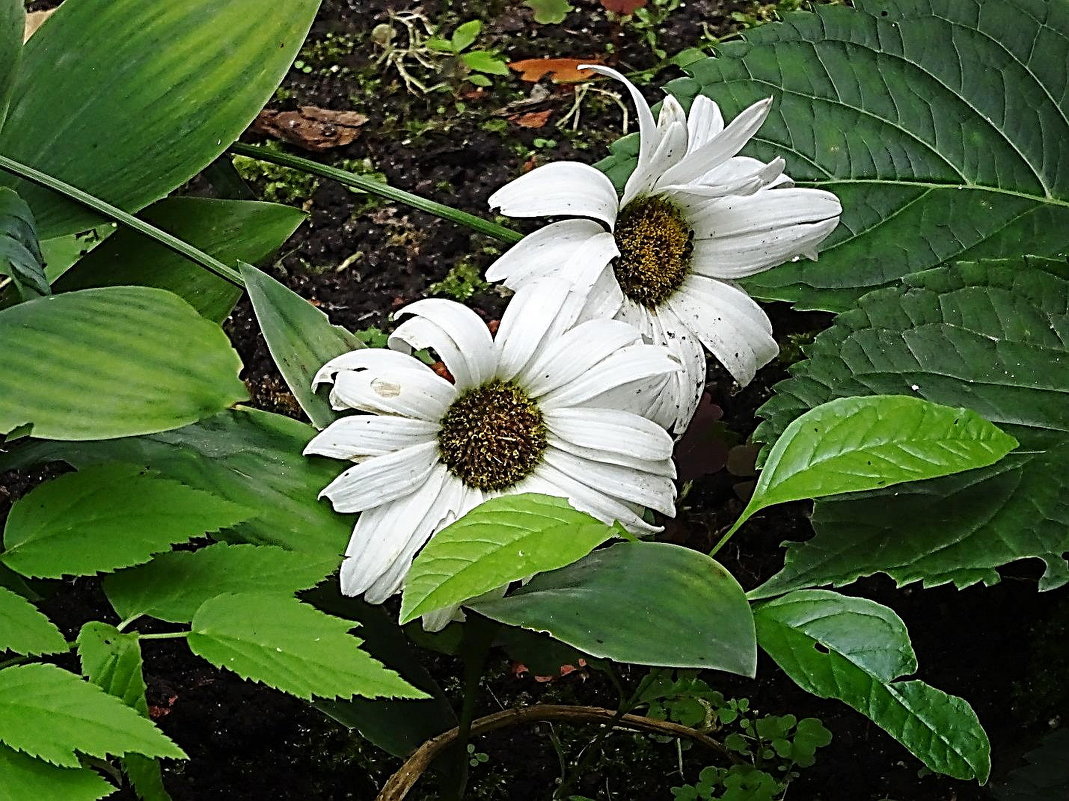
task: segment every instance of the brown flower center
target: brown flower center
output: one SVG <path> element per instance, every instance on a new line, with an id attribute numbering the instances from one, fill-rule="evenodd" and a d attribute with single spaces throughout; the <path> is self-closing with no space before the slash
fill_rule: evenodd
<path id="1" fill-rule="evenodd" d="M 688 274 L 693 247 L 693 232 L 678 208 L 662 197 L 637 197 L 621 211 L 616 223 L 615 238 L 621 254 L 613 263 L 616 277 L 625 295 L 631 300 L 654 309 L 679 289 Z"/>
<path id="2" fill-rule="evenodd" d="M 451 473 L 472 487 L 484 490 L 500 490 L 508 488 L 528 476 L 540 461 L 547 446 L 546 431 L 541 412 L 523 390 L 511 383 L 494 380 L 463 393 L 448 409 L 442 419 L 438 442 L 440 457 Z"/>

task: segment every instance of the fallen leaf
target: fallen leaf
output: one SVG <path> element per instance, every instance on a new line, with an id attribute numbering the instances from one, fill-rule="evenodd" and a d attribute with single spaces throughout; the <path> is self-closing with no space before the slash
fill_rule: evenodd
<path id="1" fill-rule="evenodd" d="M 279 111 L 268 109 L 261 111 L 251 126 L 253 131 L 272 136 L 310 151 L 320 151 L 348 145 L 358 136 L 360 127 L 369 120 L 365 115 L 352 111 L 338 111 L 303 105 L 296 111 Z"/>
<path id="2" fill-rule="evenodd" d="M 608 11 L 623 16 L 631 15 L 636 10 L 643 7 L 647 4 L 647 0 L 600 0 L 602 6 Z"/>
<path id="3" fill-rule="evenodd" d="M 29 12 L 26 15 L 24 31 L 24 42 L 29 39 L 46 20 L 51 16 L 55 9 L 50 10 Z"/>
<path id="4" fill-rule="evenodd" d="M 548 75 L 554 83 L 573 83 L 585 81 L 598 76 L 593 71 L 577 69 L 580 64 L 599 64 L 603 62 L 593 59 L 553 58 L 529 59 L 508 63 L 510 68 L 520 73 L 520 79 L 529 82 L 537 82 Z"/>
<path id="5" fill-rule="evenodd" d="M 540 128 L 546 125 L 552 113 L 552 109 L 547 110 L 510 115 L 508 119 L 520 126 L 526 128 Z"/>

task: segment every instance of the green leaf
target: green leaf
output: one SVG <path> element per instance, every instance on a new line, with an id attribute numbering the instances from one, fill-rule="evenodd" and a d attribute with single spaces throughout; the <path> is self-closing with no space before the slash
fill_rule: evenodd
<path id="1" fill-rule="evenodd" d="M 837 698 L 866 716 L 906 747 L 930 769 L 960 779 L 986 781 L 990 771 L 990 744 L 972 708 L 963 699 L 946 694 L 918 680 L 896 681 L 897 677 L 917 671 L 917 663 L 903 622 L 893 611 L 867 599 L 853 598 L 822 590 L 799 591 L 754 608 L 759 644 L 800 687 L 822 698 Z"/>
<path id="2" fill-rule="evenodd" d="M 91 575 L 149 561 L 153 554 L 202 534 L 233 525 L 252 516 L 253 512 L 223 499 L 128 464 L 105 464 L 61 476 L 35 488 L 12 506 L 4 532 L 5 551 L 0 558 L 9 567 L 28 577 L 58 578 L 65 575 Z"/>
<path id="3" fill-rule="evenodd" d="M 80 767 L 76 752 L 102 758 L 110 754 L 120 756 L 131 753 L 162 757 L 185 758 L 185 754 L 150 722 L 115 698 L 71 673 L 51 664 L 31 664 L 0 669 L 0 741 L 16 749 L 64 767 Z"/>
<path id="4" fill-rule="evenodd" d="M 359 648 L 361 641 L 346 633 L 354 626 L 352 622 L 333 617 L 283 595 L 269 593 L 222 594 L 205 602 L 196 612 L 188 640 L 191 650 L 217 666 L 231 670 L 244 678 L 254 680 L 308 700 L 313 696 L 329 698 L 357 695 L 368 697 L 425 698 L 427 694 L 413 687 Z"/>
<path id="5" fill-rule="evenodd" d="M 534 21 L 539 24 L 560 24 L 574 8 L 567 0 L 525 0 L 524 5 L 534 10 Z"/>
<path id="6" fill-rule="evenodd" d="M 754 436 L 770 442 L 800 413 L 835 397 L 891 393 L 918 396 L 943 404 L 969 406 L 1019 439 L 1022 447 L 992 467 L 859 497 L 819 501 L 812 520 L 818 535 L 804 544 L 790 544 L 785 569 L 757 591 L 763 596 L 824 583 L 842 584 L 882 570 L 901 584 L 922 579 L 927 586 L 952 581 L 958 586 L 999 580 L 995 567 L 1026 557 L 1041 557 L 1049 567 L 1039 586 L 1048 590 L 1069 581 L 1064 555 L 1069 549 L 1069 442 L 1063 401 L 1069 389 L 1069 266 L 1063 261 L 1030 258 L 954 265 L 907 277 L 905 290 L 879 290 L 863 298 L 856 310 L 842 315 L 808 348 L 808 360 L 792 368 L 793 378 L 777 385 L 774 397 L 759 411 L 766 419 Z"/>
<path id="7" fill-rule="evenodd" d="M 38 239 L 34 217 L 30 208 L 13 190 L 0 186 L 0 275 L 9 275 L 23 300 L 50 294 L 43 256 Z"/>
<path id="8" fill-rule="evenodd" d="M 482 50 L 465 53 L 460 58 L 469 69 L 479 72 L 500 75 L 509 75 L 509 69 L 505 61 L 497 53 Z"/>
<path id="9" fill-rule="evenodd" d="M 2 125 L 7 113 L 12 88 L 20 66 L 26 15 L 23 2 L 19 0 L 1 0 L 0 5 L 0 127 Z"/>
<path id="10" fill-rule="evenodd" d="M 803 307 L 845 311 L 863 293 L 949 260 L 1015 256 L 1027 252 L 1051 257 L 1069 249 L 1069 171 L 1063 167 L 1069 154 L 1069 105 L 1063 66 L 1069 58 L 1069 12 L 1064 3 L 1009 0 L 976 4 L 950 0 L 865 0 L 854 7 L 814 5 L 814 13 L 794 13 L 746 32 L 743 41 L 718 44 L 716 57 L 686 65 L 689 76 L 665 87 L 686 103 L 700 92 L 716 100 L 729 120 L 755 101 L 771 95 L 776 99 L 768 121 L 742 153 L 767 161 L 782 155 L 789 175 L 799 184 L 835 192 L 843 205 L 842 223 L 824 244 L 819 261 L 800 260 L 743 280 L 746 289 L 762 298 L 794 301 Z M 615 157 L 601 165 L 617 177 L 631 162 Z"/>
<path id="11" fill-rule="evenodd" d="M 87 768 L 60 768 L 0 744 L 0 776 L 4 776 L 0 788 L 0 801 L 41 801 L 45 799 L 61 799 L 65 801 L 96 801 L 116 791 L 116 787 L 107 782 L 97 773 Z"/>
<path id="12" fill-rule="evenodd" d="M 261 271 L 247 264 L 241 264 L 240 269 L 260 327 L 272 356 L 290 389 L 314 425 L 323 429 L 338 417 L 327 401 L 312 390 L 312 381 L 317 371 L 329 360 L 350 351 L 364 347 L 361 340 L 341 327 L 330 324 L 327 316 L 291 290 Z"/>
<path id="13" fill-rule="evenodd" d="M 202 315 L 220 323 L 229 315 L 242 290 L 145 236 L 123 227 L 64 274 L 53 285 L 54 291 L 63 292 L 92 287 L 120 285 L 153 286 L 173 292 L 188 302 Z M 190 243 L 226 264 L 233 264 L 239 260 L 256 263 L 266 259 L 281 247 L 306 217 L 300 210 L 278 204 L 206 198 L 174 197 L 157 202 L 138 215 L 148 222 Z"/>
<path id="14" fill-rule="evenodd" d="M 415 559 L 406 577 L 400 619 L 402 624 L 438 609 L 458 604 L 529 575 L 566 566 L 585 556 L 598 546 L 615 535 L 614 529 L 571 507 L 566 500 L 527 492 L 521 495 L 504 496 L 487 501 L 436 534 Z"/>
<path id="15" fill-rule="evenodd" d="M 20 654 L 31 655 L 58 653 L 67 651 L 67 644 L 59 629 L 29 601 L 20 595 L 4 587 L 0 587 L 0 652 L 7 650 Z"/>
<path id="16" fill-rule="evenodd" d="M 147 564 L 105 577 L 104 590 L 117 613 L 124 619 L 140 615 L 148 615 L 172 622 L 191 622 L 199 605 L 223 593 L 240 593 L 267 590 L 280 595 L 288 595 L 314 586 L 337 567 L 341 556 L 314 557 L 276 547 L 218 543 L 193 551 L 176 551 L 158 555 Z"/>
<path id="17" fill-rule="evenodd" d="M 868 490 L 937 477 L 992 464 L 1018 445 L 1017 441 L 969 409 L 947 407 L 916 398 L 890 395 L 835 399 L 807 412 L 790 424 L 770 451 L 750 501 L 731 531 L 736 530 L 757 511 L 778 503 Z"/>
<path id="18" fill-rule="evenodd" d="M 752 615 L 743 590 L 726 569 L 703 553 L 664 543 L 628 542 L 597 551 L 570 566 L 538 576 L 506 598 L 468 604 L 473 610 L 500 622 L 540 631 L 591 655 L 621 662 L 672 667 L 714 668 L 753 677 L 756 666 L 756 645 Z"/>
<path id="19" fill-rule="evenodd" d="M 137 634 L 123 634 L 114 627 L 98 621 L 90 621 L 83 625 L 77 639 L 77 648 L 83 674 L 104 691 L 118 698 L 145 718 L 149 718 L 145 690 L 140 643 Z M 142 756 L 131 754 L 123 759 L 125 769 L 139 797 L 147 801 L 168 801 L 169 797 L 163 785 L 158 761 Z"/>
<path id="20" fill-rule="evenodd" d="M 454 52 L 458 53 L 468 47 L 475 41 L 482 29 L 482 21 L 477 19 L 465 23 L 457 27 L 451 38 L 451 44 Z"/>
<path id="21" fill-rule="evenodd" d="M 229 411 L 178 430 L 147 436 L 88 443 L 31 442 L 5 457 L 0 453 L 0 471 L 52 460 L 63 460 L 79 468 L 112 460 L 138 464 L 160 474 L 259 512 L 258 516 L 222 533 L 230 540 L 279 546 L 315 557 L 339 559 L 352 530 L 352 520 L 333 511 L 328 504 L 314 502 L 319 492 L 337 476 L 337 461 L 301 456 L 304 446 L 317 432 L 310 426 L 279 415 L 248 409 Z"/>
<path id="22" fill-rule="evenodd" d="M 0 341 L 11 343 L 0 366 L 0 431 L 32 422 L 34 437 L 68 440 L 93 440 L 156 432 L 181 426 L 211 415 L 247 397 L 244 385 L 236 375 L 241 365 L 223 331 L 172 294 L 155 288 L 107 287 L 30 300 L 0 312 Z"/>
<path id="23" fill-rule="evenodd" d="M 0 153 L 62 179 L 129 211 L 140 209 L 181 185 L 215 159 L 240 135 L 272 96 L 304 40 L 319 4 L 318 0 L 298 0 L 265 6 L 260 0 L 185 0 L 179 3 L 147 4 L 138 0 L 81 0 L 63 5 L 25 46 L 8 118 L 0 134 Z M 43 239 L 92 227 L 99 218 L 47 191 L 21 182 L 16 187 L 36 213 Z M 56 53 L 64 54 L 62 68 L 56 68 Z"/>

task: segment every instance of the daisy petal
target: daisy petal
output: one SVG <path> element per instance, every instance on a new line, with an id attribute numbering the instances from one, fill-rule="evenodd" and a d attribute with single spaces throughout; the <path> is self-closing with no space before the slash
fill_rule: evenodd
<path id="1" fill-rule="evenodd" d="M 389 337 L 388 344 L 393 350 L 433 348 L 454 377 L 456 386 L 460 390 L 482 384 L 494 374 L 495 366 L 493 339 L 485 322 L 472 310 L 451 300 L 433 298 L 416 301 L 400 310 L 394 317 L 413 315 L 415 319 L 406 321 Z"/>
<path id="2" fill-rule="evenodd" d="M 842 210 L 840 202 L 834 194 L 822 190 L 806 188 L 785 188 L 772 191 L 764 191 L 744 196 L 733 196 L 710 201 L 703 207 L 688 214 L 688 221 L 694 229 L 696 241 L 707 239 L 724 239 L 749 234 L 773 231 L 801 224 L 825 221 L 838 218 Z"/>
<path id="3" fill-rule="evenodd" d="M 650 161 L 658 145 L 658 137 L 657 126 L 649 105 L 637 87 L 622 74 L 614 69 L 599 65 L 580 65 L 579 69 L 589 69 L 618 81 L 624 85 L 631 97 L 636 110 L 636 114 L 639 126 L 640 146 L 636 171 L 643 169 Z"/>
<path id="4" fill-rule="evenodd" d="M 317 371 L 313 381 L 313 389 L 321 384 L 333 382 L 337 374 L 344 371 L 388 371 L 400 369 L 429 369 L 418 360 L 408 355 L 380 348 L 368 348 L 348 352 L 329 361 Z"/>
<path id="5" fill-rule="evenodd" d="M 682 109 L 674 97 L 669 96 L 665 99 L 658 128 L 658 144 L 647 161 L 637 166 L 628 179 L 620 203 L 622 209 L 635 198 L 649 192 L 657 183 L 662 174 L 678 163 L 687 153 L 687 128 Z M 666 120 L 668 124 L 662 125 Z"/>
<path id="6" fill-rule="evenodd" d="M 762 189 L 791 184 L 790 179 L 783 175 L 785 161 L 779 157 L 766 164 L 754 159 L 735 157 L 717 169 L 689 184 L 664 186 L 657 191 L 670 196 L 689 218 L 691 212 L 701 210 L 710 200 L 736 195 L 751 195 Z M 737 164 L 726 170 L 734 162 L 746 162 L 746 164 Z"/>
<path id="7" fill-rule="evenodd" d="M 584 322 L 543 346 L 540 354 L 515 376 L 516 380 L 532 398 L 536 398 L 573 381 L 626 345 L 640 341 L 640 335 L 633 327 L 621 321 L 601 319 Z"/>
<path id="8" fill-rule="evenodd" d="M 655 533 L 662 529 L 646 522 L 637 508 L 598 491 L 562 472 L 544 461 L 517 489 L 521 487 L 527 492 L 538 492 L 564 498 L 577 510 L 585 512 L 608 525 L 618 521 L 628 531 L 635 534 L 644 534 Z"/>
<path id="9" fill-rule="evenodd" d="M 539 167 L 510 182 L 489 197 L 490 209 L 500 209 L 502 214 L 515 217 L 563 216 L 588 217 L 605 222 L 610 228 L 614 225 L 619 207 L 616 191 L 608 177 L 594 167 L 577 162 L 561 161 Z"/>
<path id="10" fill-rule="evenodd" d="M 614 270 L 605 268 L 601 273 L 588 293 L 579 321 L 598 319 L 611 319 L 617 315 L 625 300 L 623 292 L 616 277 Z"/>
<path id="11" fill-rule="evenodd" d="M 433 440 L 440 428 L 436 422 L 399 417 L 372 415 L 351 415 L 335 421 L 310 441 L 303 451 L 305 455 L 313 454 L 335 458 L 352 460 L 381 455 Z"/>
<path id="12" fill-rule="evenodd" d="M 675 479 L 677 475 L 675 464 L 671 459 L 657 460 L 646 460 L 626 454 L 578 446 L 572 442 L 560 438 L 549 432 L 547 439 L 548 446 L 576 456 L 608 464 L 624 466 L 630 469 L 665 477 Z"/>
<path id="13" fill-rule="evenodd" d="M 638 415 L 613 409 L 563 408 L 544 412 L 545 423 L 550 432 L 580 448 L 588 448 L 628 455 L 645 460 L 659 460 L 670 459 L 673 451 L 673 440 L 662 427 Z"/>
<path id="14" fill-rule="evenodd" d="M 438 461 L 438 446 L 435 440 L 364 460 L 343 472 L 320 493 L 320 497 L 328 497 L 337 513 L 356 512 L 386 504 L 413 492 L 425 482 Z"/>
<path id="15" fill-rule="evenodd" d="M 350 408 L 378 414 L 396 415 L 430 421 L 438 421 L 456 397 L 456 387 L 435 373 L 428 367 L 412 357 L 396 354 L 410 360 L 411 364 L 402 368 L 384 369 L 369 369 L 340 372 L 335 377 L 330 399 L 333 409 Z"/>
<path id="16" fill-rule="evenodd" d="M 498 357 L 497 378 L 507 381 L 515 377 L 540 352 L 543 342 L 552 342 L 564 331 L 571 327 L 583 309 L 586 299 L 583 293 L 576 291 L 569 281 L 559 279 L 544 279 L 519 287 L 503 314 L 494 342 Z"/>
<path id="17" fill-rule="evenodd" d="M 635 344 L 620 349 L 574 380 L 543 396 L 540 403 L 544 411 L 578 405 L 623 384 L 654 378 L 680 369 L 679 363 L 672 359 L 666 349 L 646 344 Z"/>
<path id="18" fill-rule="evenodd" d="M 683 364 L 683 369 L 669 375 L 663 391 L 659 392 L 649 415 L 650 419 L 681 435 L 689 425 L 706 384 L 706 360 L 704 350 L 696 335 L 684 325 L 670 308 L 663 306 L 651 318 L 654 343 L 664 345 Z"/>
<path id="19" fill-rule="evenodd" d="M 740 234 L 728 237 L 702 240 L 695 240 L 691 260 L 691 268 L 696 274 L 712 278 L 735 279 L 753 275 L 784 263 L 797 256 L 814 254 L 817 246 L 838 226 L 838 218 L 810 224 L 796 224 L 777 230 Z"/>
<path id="20" fill-rule="evenodd" d="M 735 156 L 697 179 L 696 184 L 729 184 L 739 182 L 756 175 L 760 176 L 765 185 L 770 187 L 793 186 L 793 181 L 784 173 L 785 163 L 782 157 L 777 157 L 767 164 L 751 157 L 741 156 Z"/>
<path id="21" fill-rule="evenodd" d="M 510 248 L 487 269 L 485 276 L 487 281 L 503 281 L 506 287 L 514 290 L 528 281 L 550 276 L 568 278 L 562 268 L 585 242 L 606 232 L 604 226 L 596 221 L 585 219 L 570 219 L 550 224 L 527 236 Z"/>
<path id="22" fill-rule="evenodd" d="M 704 95 L 698 95 L 693 100 L 687 117 L 688 133 L 688 153 L 693 152 L 703 146 L 714 137 L 722 132 L 724 128 L 724 119 L 717 103 Z"/>
<path id="23" fill-rule="evenodd" d="M 778 352 L 778 346 L 772 336 L 770 323 L 763 310 L 743 291 L 725 283 L 691 274 L 680 290 L 667 300 L 668 307 L 679 317 L 682 324 L 692 330 L 741 386 L 745 386 L 752 380 L 757 370 L 773 359 Z"/>
<path id="24" fill-rule="evenodd" d="M 671 517 L 675 515 L 675 487 L 671 479 L 634 470 L 630 468 L 593 461 L 556 449 L 546 449 L 543 463 L 603 494 L 641 504 Z"/>

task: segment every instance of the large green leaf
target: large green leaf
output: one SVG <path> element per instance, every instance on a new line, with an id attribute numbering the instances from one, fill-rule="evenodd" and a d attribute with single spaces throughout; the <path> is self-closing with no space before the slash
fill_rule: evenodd
<path id="1" fill-rule="evenodd" d="M 207 532 L 231 526 L 254 515 L 253 511 L 210 494 L 148 472 L 142 468 L 122 463 L 93 466 L 79 472 L 67 474 L 41 485 L 13 504 L 4 529 L 4 550 L 0 558 L 9 567 L 28 577 L 58 578 L 65 575 L 91 575 L 149 561 L 152 555 Z"/>
<path id="2" fill-rule="evenodd" d="M 124 619 L 137 615 L 147 615 L 173 622 L 190 622 L 201 604 L 220 594 L 265 591 L 280 594 L 291 594 L 315 585 L 336 568 L 340 560 L 337 556 L 317 557 L 276 547 L 218 543 L 195 551 L 176 551 L 158 555 L 150 563 L 108 576 L 104 582 L 104 590 L 117 613 Z"/>
<path id="3" fill-rule="evenodd" d="M 1069 246 L 1069 106 L 1064 65 L 1069 58 L 1069 7 L 1061 0 L 1006 0 L 978 3 L 957 0 L 859 0 L 854 7 L 817 5 L 812 12 L 788 14 L 782 23 L 763 25 L 745 33 L 744 40 L 717 45 L 717 56 L 686 65 L 690 77 L 671 82 L 666 88 L 686 103 L 701 91 L 718 102 L 729 119 L 757 100 L 771 95 L 776 99 L 770 118 L 742 154 L 768 160 L 781 155 L 796 182 L 834 192 L 843 203 L 842 223 L 825 244 L 818 261 L 801 260 L 744 280 L 747 289 L 761 297 L 794 301 L 807 308 L 844 310 L 865 292 L 951 259 L 1063 254 Z M 602 165 L 612 174 L 626 173 L 632 160 L 622 152 Z"/>
<path id="4" fill-rule="evenodd" d="M 906 747 L 931 769 L 958 778 L 986 781 L 990 771 L 990 744 L 972 708 L 963 699 L 946 694 L 918 680 L 896 681 L 898 677 L 916 672 L 917 664 L 904 623 L 893 611 L 872 601 L 821 590 L 800 591 L 757 606 L 754 611 L 759 644 L 800 687 L 822 698 L 837 698 L 865 715 Z"/>
<path id="5" fill-rule="evenodd" d="M 6 344 L 4 358 L 0 365 L 0 431 L 32 422 L 34 437 L 68 440 L 95 440 L 161 431 L 181 426 L 214 414 L 247 397 L 237 374 L 241 364 L 221 328 L 203 318 L 173 294 L 158 289 L 135 287 L 107 287 L 30 300 L 0 312 L 0 340 Z"/>
<path id="6" fill-rule="evenodd" d="M 185 0 L 175 3 L 146 3 L 141 0 L 79 0 L 63 4 L 25 47 L 8 117 L 0 133 L 0 153 L 42 170 L 131 212 L 158 200 L 212 162 L 243 131 L 271 97 L 302 44 L 320 1 L 300 0 L 266 4 L 259 0 Z M 93 226 L 99 218 L 45 190 L 25 183 L 17 187 L 35 211 L 43 237 L 57 236 Z"/>
<path id="7" fill-rule="evenodd" d="M 325 398 L 313 391 L 312 382 L 317 371 L 329 360 L 350 351 L 363 347 L 363 342 L 343 328 L 331 324 L 326 315 L 279 282 L 249 264 L 241 264 L 240 268 L 260 327 L 275 362 L 294 395 L 314 425 L 322 429 L 338 417 Z"/>
<path id="8" fill-rule="evenodd" d="M 51 460 L 63 460 L 79 468 L 112 460 L 139 464 L 160 474 L 258 511 L 257 516 L 224 533 L 227 538 L 257 544 L 276 545 L 318 557 L 340 559 L 352 527 L 352 521 L 332 511 L 328 504 L 314 502 L 320 490 L 337 476 L 337 465 L 331 460 L 301 456 L 304 447 L 316 432 L 312 427 L 282 416 L 254 410 L 229 411 L 178 430 L 153 435 L 87 443 L 47 442 L 32 441 L 6 456 L 0 455 L 0 471 Z"/>
<path id="9" fill-rule="evenodd" d="M 458 604 L 533 574 L 563 567 L 583 557 L 615 534 L 614 529 L 573 508 L 563 499 L 528 493 L 489 500 L 437 533 L 415 559 L 406 577 L 401 612 L 401 624 L 444 607 Z"/>
<path id="10" fill-rule="evenodd" d="M 46 277 L 44 259 L 38 239 L 35 220 L 29 206 L 10 188 L 0 186 L 0 275 L 9 275 L 22 299 L 47 295 L 50 291 Z"/>
<path id="11" fill-rule="evenodd" d="M 499 600 L 480 600 L 469 605 L 472 609 L 500 622 L 549 633 L 553 637 L 593 656 L 631 663 L 672 667 L 715 668 L 753 677 L 756 667 L 756 646 L 752 614 L 742 588 L 726 569 L 705 554 L 665 543 L 628 542 L 595 552 L 572 565 L 540 575 L 509 596 Z"/>
<path id="12" fill-rule="evenodd" d="M 732 531 L 759 510 L 778 503 L 876 489 L 910 481 L 923 480 L 990 465 L 1017 446 L 1017 441 L 969 409 L 948 407 L 907 396 L 879 395 L 835 399 L 812 409 L 790 423 L 771 449 L 752 497 Z"/>
<path id="13" fill-rule="evenodd" d="M 227 317 L 241 294 L 241 289 L 158 243 L 124 226 L 53 283 L 53 291 L 62 292 L 92 287 L 120 285 L 153 286 L 173 292 L 188 302 L 206 318 L 220 322 Z M 264 260 L 280 248 L 306 216 L 297 209 L 284 205 L 246 201 L 187 197 L 175 197 L 162 200 L 145 209 L 139 216 L 157 227 L 182 239 L 226 264 L 233 264 L 240 260 L 256 263 Z"/>
<path id="14" fill-rule="evenodd" d="M 836 397 L 894 393 L 921 397 L 943 404 L 969 406 L 1020 440 L 1020 449 L 990 468 L 854 498 L 819 501 L 813 517 L 817 537 L 788 549 L 786 568 L 758 591 L 763 595 L 827 583 L 841 584 L 881 570 L 903 583 L 922 579 L 928 585 L 952 581 L 959 586 L 998 579 L 995 567 L 1023 557 L 1040 557 L 1049 565 L 1040 587 L 1053 589 L 1069 580 L 1064 554 L 1069 548 L 1069 442 L 1065 397 L 1069 390 L 1069 266 L 1063 260 L 1029 259 L 959 264 L 906 277 L 906 290 L 879 290 L 864 297 L 857 310 L 839 316 L 808 350 L 809 359 L 792 368 L 794 377 L 776 386 L 776 394 L 759 412 L 767 418 L 754 437 L 771 442 L 800 413 Z"/>
<path id="15" fill-rule="evenodd" d="M 28 655 L 65 652 L 67 648 L 67 644 L 61 632 L 32 603 L 22 596 L 4 587 L 0 587 L 0 652 L 7 651 Z"/>
<path id="16" fill-rule="evenodd" d="M 80 765 L 76 752 L 102 758 L 110 754 L 121 756 L 129 753 L 185 759 L 185 754 L 148 720 L 96 686 L 52 664 L 28 664 L 0 670 L 0 741 L 16 749 L 64 767 L 76 767 Z"/>
<path id="17" fill-rule="evenodd" d="M 0 0 L 0 127 L 6 117 L 11 91 L 18 73 L 22 49 L 26 15 L 23 0 Z"/>
<path id="18" fill-rule="evenodd" d="M 0 776 L 4 777 L 0 785 L 0 801 L 42 801 L 46 799 L 61 799 L 65 801 L 96 801 L 114 792 L 117 788 L 105 781 L 99 774 L 88 768 L 61 768 L 30 756 L 0 744 Z"/>
<path id="19" fill-rule="evenodd" d="M 205 602 L 196 612 L 187 641 L 193 651 L 217 666 L 231 670 L 244 678 L 255 680 L 308 700 L 315 696 L 330 698 L 358 695 L 366 697 L 427 698 L 427 694 L 409 684 L 358 647 L 362 642 L 347 632 L 355 626 L 352 622 L 331 616 L 285 595 L 269 593 L 222 594 Z"/>

